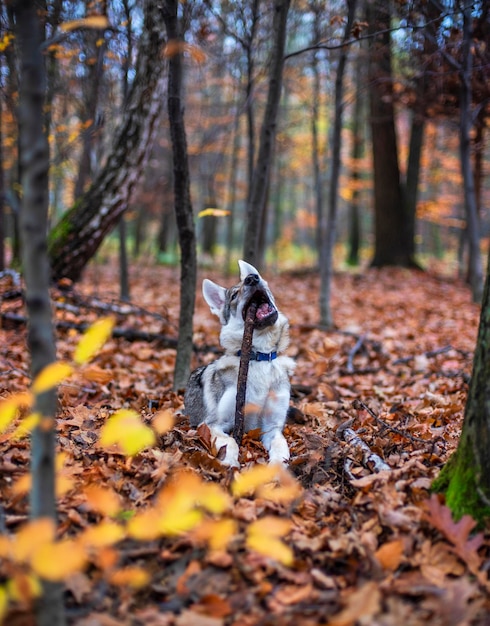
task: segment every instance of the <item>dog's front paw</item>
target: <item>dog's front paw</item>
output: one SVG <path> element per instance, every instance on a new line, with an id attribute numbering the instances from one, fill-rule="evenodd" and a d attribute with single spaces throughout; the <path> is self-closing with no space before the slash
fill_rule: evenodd
<path id="1" fill-rule="evenodd" d="M 286 440 L 282 434 L 278 434 L 270 441 L 269 454 L 269 464 L 279 464 L 287 467 L 289 462 L 290 454 L 288 446 Z"/>
<path id="2" fill-rule="evenodd" d="M 221 462 L 223 464 L 230 467 L 241 467 L 238 460 L 239 456 L 239 448 L 237 442 L 231 437 L 227 435 L 217 435 L 214 441 L 214 445 L 217 451 L 217 457 Z"/>

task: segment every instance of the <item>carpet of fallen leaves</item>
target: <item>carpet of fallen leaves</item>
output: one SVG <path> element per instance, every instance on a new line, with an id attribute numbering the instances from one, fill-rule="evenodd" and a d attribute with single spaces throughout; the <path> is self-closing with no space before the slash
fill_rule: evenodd
<path id="1" fill-rule="evenodd" d="M 479 314 L 466 287 L 454 281 L 398 268 L 335 276 L 333 306 L 336 330 L 326 332 L 317 327 L 318 279 L 314 273 L 267 275 L 280 309 L 289 317 L 291 326 L 290 355 L 296 359 L 291 414 L 285 432 L 291 451 L 291 470 L 303 488 L 302 496 L 286 506 L 258 498 L 238 498 L 231 513 L 241 529 L 266 513 L 287 517 L 293 524 L 286 541 L 294 551 L 294 565 L 290 568 L 245 549 L 242 535 L 233 540 L 227 552 L 209 553 L 191 538 L 184 537 L 141 543 L 126 541 L 117 548 L 121 564 L 143 566 L 151 576 L 150 584 L 139 590 L 109 585 L 99 573 L 107 556 L 102 548 L 89 569 L 72 577 L 65 586 L 68 622 L 80 626 L 170 626 L 335 625 L 374 624 L 383 626 L 488 624 L 490 541 L 488 529 L 475 534 L 470 519 L 453 522 L 442 502 L 428 492 L 431 482 L 456 446 L 461 428 Z M 191 467 L 207 480 L 228 486 L 232 476 L 209 452 L 209 446 L 181 415 L 182 395 L 171 390 L 178 316 L 178 269 L 142 267 L 133 269 L 132 304 L 117 301 L 117 271 L 110 266 L 92 268 L 74 291 L 53 290 L 59 359 L 69 358 L 80 336 L 80 327 L 115 309 L 120 337 L 111 339 L 81 377 L 60 386 L 59 449 L 66 454 L 62 473 L 69 486 L 58 502 L 61 531 L 66 534 L 87 528 L 97 519 L 84 500 L 82 487 L 89 484 L 108 485 L 120 495 L 128 512 L 150 503 L 163 484 L 178 468 Z M 109 415 L 121 407 L 135 408 L 148 422 L 156 410 L 168 408 L 177 411 L 176 425 L 153 447 L 131 459 L 103 449 L 98 443 L 99 430 Z M 6 278 L 2 311 L 0 375 L 2 397 L 29 386 L 23 304 Z M 29 440 L 13 442 L 2 436 L 0 440 L 2 527 L 13 532 L 27 517 L 28 499 L 18 484 L 29 468 Z M 199 292 L 196 304 L 194 366 L 211 361 L 218 354 L 218 320 L 211 315 Z M 266 461 L 260 441 L 246 436 L 241 459 L 243 466 Z M 19 606 L 7 619 L 9 626 L 30 623 L 28 611 Z M 212 272 L 201 273 L 226 285 L 234 283 Z"/>

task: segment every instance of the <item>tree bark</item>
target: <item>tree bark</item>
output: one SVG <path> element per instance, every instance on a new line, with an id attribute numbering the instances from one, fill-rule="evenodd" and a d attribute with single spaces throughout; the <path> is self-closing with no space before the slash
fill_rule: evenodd
<path id="1" fill-rule="evenodd" d="M 243 258 L 257 267 L 260 261 L 259 246 L 262 217 L 264 211 L 270 175 L 273 149 L 275 137 L 279 105 L 281 94 L 287 19 L 290 4 L 290 0 L 276 0 L 274 6 L 273 32 L 274 42 L 272 57 L 267 102 L 261 132 L 258 156 L 254 171 L 251 189 L 247 204 L 246 226 L 243 253 Z"/>
<path id="2" fill-rule="evenodd" d="M 14 5 L 16 36 L 19 49 L 20 71 L 20 87 L 18 112 L 21 171 L 22 198 L 20 216 L 20 228 L 22 240 L 22 262 L 26 288 L 26 304 L 29 318 L 28 329 L 28 344 L 31 356 L 31 373 L 34 378 L 44 367 L 57 360 L 51 315 L 51 305 L 49 292 L 50 280 L 46 241 L 48 206 L 49 146 L 44 127 L 44 112 L 46 85 L 46 72 L 44 56 L 41 52 L 41 45 L 44 39 L 36 2 L 32 0 L 17 0 Z M 43 417 L 42 426 L 36 427 L 32 433 L 30 511 L 31 519 L 46 517 L 56 520 L 55 473 L 55 417 L 57 401 L 56 389 L 36 395 L 34 410 Z M 36 609 L 37 623 L 41 626 L 62 626 L 65 622 L 61 586 L 44 581 L 42 594 L 37 603 Z"/>
<path id="3" fill-rule="evenodd" d="M 112 151 L 105 165 L 90 187 L 64 216 L 49 235 L 49 255 L 52 267 L 52 275 L 55 280 L 65 277 L 78 281 L 86 265 L 96 252 L 107 234 L 112 230 L 127 207 L 134 187 L 140 177 L 147 159 L 155 127 L 160 115 L 163 83 L 163 69 L 162 50 L 164 42 L 164 26 L 161 7 L 150 0 L 145 0 L 145 17 L 135 74 L 135 80 L 128 98 L 128 104 L 123 121 L 115 137 Z"/>
<path id="4" fill-rule="evenodd" d="M 471 162 L 471 137 L 472 115 L 471 104 L 472 100 L 471 79 L 472 64 L 471 35 L 472 9 L 469 5 L 463 9 L 463 34 L 462 61 L 460 73 L 461 88 L 460 93 L 460 157 L 463 182 L 469 252 L 468 276 L 472 291 L 472 295 L 475 302 L 480 302 L 482 296 L 483 274 L 480 246 L 480 228 L 474 177 Z"/>
<path id="5" fill-rule="evenodd" d="M 411 124 L 411 128 L 405 190 L 405 202 L 407 237 L 407 251 L 410 258 L 414 260 L 415 256 L 416 212 L 419 184 L 420 164 L 422 152 L 425 126 L 425 121 L 423 117 L 414 111 Z"/>
<path id="6" fill-rule="evenodd" d="M 445 492 L 447 504 L 457 519 L 467 513 L 480 522 L 490 517 L 490 255 L 489 255 L 477 341 L 473 364 L 473 370 L 466 405 L 462 432 L 457 450 L 449 460 L 432 486 L 434 491 Z"/>
<path id="7" fill-rule="evenodd" d="M 411 266 L 411 259 L 408 252 L 406 215 L 404 210 L 398 157 L 393 100 L 391 53 L 390 38 L 390 11 L 389 4 L 370 0 L 367 4 L 367 21 L 369 25 L 369 31 L 372 35 L 369 75 L 369 95 L 371 114 L 371 127 L 374 173 L 375 243 L 375 250 L 372 266 L 396 265 Z"/>
<path id="8" fill-rule="evenodd" d="M 352 121 L 352 150 L 351 154 L 352 164 L 351 178 L 352 182 L 352 196 L 349 206 L 349 221 L 348 252 L 347 263 L 352 266 L 359 266 L 359 256 L 361 241 L 360 198 L 359 184 L 361 179 L 360 172 L 360 159 L 362 158 L 364 150 L 364 122 L 365 109 L 363 105 L 362 71 L 365 65 L 362 52 L 358 51 L 355 73 L 356 93 Z"/>
<path id="9" fill-rule="evenodd" d="M 332 147 L 331 160 L 331 170 L 328 200 L 328 214 L 322 220 L 320 226 L 322 242 L 320 252 L 320 325 L 330 327 L 334 324 L 331 308 L 331 288 L 333 272 L 333 254 L 336 236 L 336 230 L 339 180 L 340 176 L 341 160 L 340 152 L 341 146 L 341 136 L 343 116 L 343 104 L 344 76 L 348 53 L 348 46 L 342 46 L 339 52 L 335 83 L 334 110 L 334 119 L 331 143 Z M 356 5 L 356 0 L 348 0 L 348 13 L 343 38 L 344 43 L 348 41 L 354 20 Z"/>
<path id="10" fill-rule="evenodd" d="M 182 91 L 183 68 L 181 51 L 176 51 L 169 59 L 168 94 L 168 115 L 172 142 L 173 160 L 174 198 L 181 256 L 179 331 L 173 386 L 176 390 L 184 387 L 189 375 L 192 351 L 193 316 L 195 305 L 195 296 L 197 277 L 196 242 L 190 191 L 190 179 L 184 116 L 184 105 Z M 165 0 L 163 14 L 169 41 L 180 41 L 181 37 L 178 18 L 178 0 Z"/>

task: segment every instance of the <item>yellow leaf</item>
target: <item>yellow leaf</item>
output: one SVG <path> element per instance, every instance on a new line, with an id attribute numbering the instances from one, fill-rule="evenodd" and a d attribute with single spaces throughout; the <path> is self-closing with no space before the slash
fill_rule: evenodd
<path id="1" fill-rule="evenodd" d="M 73 540 L 65 540 L 55 543 L 44 544 L 36 551 L 31 561 L 31 565 L 34 571 L 42 578 L 51 581 L 61 581 L 73 574 L 82 570 L 85 566 L 87 559 L 85 549 L 80 542 Z"/>
<path id="2" fill-rule="evenodd" d="M 230 507 L 230 499 L 227 493 L 216 483 L 204 483 L 197 494 L 195 494 L 196 500 L 196 504 L 213 514 L 220 514 Z"/>
<path id="3" fill-rule="evenodd" d="M 142 588 L 150 582 L 150 576 L 144 569 L 135 566 L 133 567 L 128 567 L 115 571 L 109 578 L 110 583 L 120 586 L 128 586 L 135 589 Z"/>
<path id="4" fill-rule="evenodd" d="M 156 413 L 153 418 L 151 424 L 153 428 L 159 435 L 163 435 L 172 429 L 175 422 L 174 410 L 170 409 L 165 409 Z"/>
<path id="5" fill-rule="evenodd" d="M 125 532 L 122 526 L 110 521 L 103 521 L 96 525 L 88 527 L 80 536 L 80 540 L 83 545 L 93 547 L 99 548 L 111 546 L 120 541 L 125 537 Z"/>
<path id="6" fill-rule="evenodd" d="M 214 208 L 208 208 L 202 210 L 198 213 L 197 217 L 200 218 L 208 216 L 219 217 L 223 217 L 231 214 L 229 210 Z"/>
<path id="7" fill-rule="evenodd" d="M 111 489 L 96 485 L 89 485 L 84 491 L 86 496 L 88 505 L 94 510 L 106 516 L 114 517 L 121 509 L 120 496 Z"/>
<path id="8" fill-rule="evenodd" d="M 291 548 L 285 544 L 280 540 L 276 538 L 267 537 L 253 534 L 247 537 L 246 543 L 249 548 L 265 556 L 273 559 L 287 566 L 293 565 L 294 557 Z"/>
<path id="9" fill-rule="evenodd" d="M 26 436 L 30 434 L 35 427 L 41 422 L 42 417 L 40 413 L 32 413 L 25 417 L 13 432 L 11 436 L 12 439 L 21 439 Z"/>
<path id="10" fill-rule="evenodd" d="M 129 456 L 133 456 L 145 448 L 152 445 L 156 442 L 155 434 L 152 429 L 142 423 L 138 413 L 129 409 L 121 409 L 110 417 L 106 424 L 102 427 L 100 437 L 100 442 L 102 446 L 107 447 L 117 443 L 123 453 Z"/>
<path id="11" fill-rule="evenodd" d="M 23 393 L 18 393 L 0 401 L 0 432 L 4 432 L 16 417 L 19 409 L 22 406 L 31 407 L 33 400 L 33 395 L 27 391 Z"/>
<path id="12" fill-rule="evenodd" d="M 127 532 L 129 536 L 139 541 L 151 541 L 157 538 L 162 534 L 158 526 L 161 518 L 161 513 L 154 508 L 150 508 L 137 513 L 127 524 Z"/>
<path id="13" fill-rule="evenodd" d="M 250 524 L 247 530 L 247 536 L 246 543 L 248 547 L 263 555 L 274 559 L 286 565 L 291 565 L 294 559 L 292 549 L 279 539 L 287 534 L 291 528 L 291 522 L 285 519 L 268 516 L 256 521 Z"/>
<path id="14" fill-rule="evenodd" d="M 110 336 L 116 321 L 113 315 L 99 320 L 89 327 L 80 340 L 75 350 L 74 359 L 75 363 L 80 365 L 89 361 L 101 348 Z"/>
<path id="15" fill-rule="evenodd" d="M 107 17 L 100 15 L 94 15 L 82 19 L 78 19 L 65 22 L 60 25 L 60 30 L 66 32 L 70 32 L 76 29 L 82 28 L 103 29 L 107 28 L 109 24 Z"/>
<path id="16" fill-rule="evenodd" d="M 53 541 L 55 534 L 55 525 L 52 519 L 48 518 L 40 518 L 40 519 L 29 522 L 20 529 L 16 534 L 13 540 L 12 549 L 12 556 L 15 561 L 22 562 L 30 561 L 36 551 L 43 545 Z"/>
<path id="17" fill-rule="evenodd" d="M 2 624 L 5 616 L 7 612 L 8 608 L 9 601 L 9 597 L 6 589 L 5 586 L 0 586 L 0 624 Z"/>
<path id="18" fill-rule="evenodd" d="M 69 377 L 73 372 L 73 366 L 68 363 L 60 361 L 52 363 L 45 367 L 35 378 L 32 385 L 32 390 L 34 394 L 39 394 L 55 387 Z"/>
<path id="19" fill-rule="evenodd" d="M 273 502 L 283 504 L 287 504 L 298 498 L 302 492 L 301 486 L 291 473 L 284 469 L 280 475 L 280 483 L 274 482 L 267 483 L 258 487 L 257 494 L 260 498 L 266 499 Z"/>
<path id="20" fill-rule="evenodd" d="M 200 523 L 203 518 L 203 513 L 197 509 L 192 509 L 177 515 L 175 511 L 169 511 L 160 516 L 158 527 L 162 535 L 177 536 L 185 533 L 193 529 Z"/>
<path id="21" fill-rule="evenodd" d="M 193 532 L 193 536 L 199 541 L 206 541 L 212 551 L 225 550 L 230 540 L 237 534 L 237 524 L 235 520 L 231 519 L 221 519 L 219 520 L 207 519 L 197 526 Z"/>
<path id="22" fill-rule="evenodd" d="M 247 494 L 255 492 L 257 488 L 272 481 L 277 479 L 283 469 L 277 465 L 259 465 L 257 464 L 249 469 L 237 474 L 232 484 L 232 492 L 235 497 L 240 497 Z"/>
<path id="23" fill-rule="evenodd" d="M 42 592 L 42 587 L 38 578 L 32 574 L 28 574 L 17 572 L 14 577 L 7 582 L 7 590 L 8 594 L 12 600 L 20 602 L 29 602 L 33 599 L 40 596 Z"/>

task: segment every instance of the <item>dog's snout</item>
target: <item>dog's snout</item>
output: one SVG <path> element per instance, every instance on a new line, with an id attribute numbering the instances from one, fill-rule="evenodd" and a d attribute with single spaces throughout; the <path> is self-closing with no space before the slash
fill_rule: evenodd
<path id="1" fill-rule="evenodd" d="M 244 284 L 248 286 L 253 286 L 258 284 L 260 279 L 258 274 L 250 274 L 244 279 Z"/>

